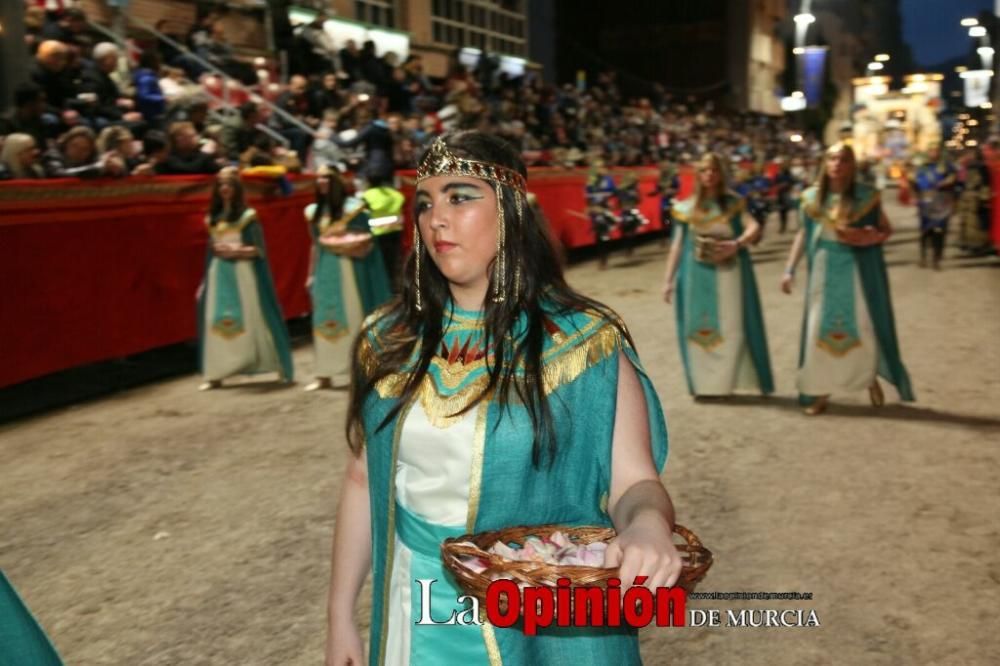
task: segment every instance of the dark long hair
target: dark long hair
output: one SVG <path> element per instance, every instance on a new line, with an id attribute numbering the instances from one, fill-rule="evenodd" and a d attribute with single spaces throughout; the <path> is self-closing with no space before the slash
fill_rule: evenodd
<path id="1" fill-rule="evenodd" d="M 233 222 L 239 220 L 243 213 L 247 208 L 245 197 L 244 188 L 238 178 L 231 181 L 234 189 L 232 203 L 227 216 L 223 219 L 227 222 Z M 222 218 L 225 211 L 225 204 L 221 196 L 220 191 L 221 180 L 217 178 L 213 186 L 209 213 L 210 223 L 213 226 Z"/>
<path id="2" fill-rule="evenodd" d="M 346 196 L 346 187 L 338 172 L 332 169 L 325 175 L 329 180 L 328 191 L 326 195 L 320 194 L 318 180 L 315 191 L 315 201 L 316 205 L 311 222 L 316 226 L 325 214 L 335 221 L 343 217 L 343 209 Z"/>
<path id="3" fill-rule="evenodd" d="M 506 296 L 502 302 L 493 302 L 496 259 L 490 266 L 490 279 L 484 313 L 484 344 L 489 381 L 479 396 L 458 414 L 466 413 L 489 395 L 494 395 L 505 410 L 513 401 L 524 405 L 532 421 L 534 437 L 532 459 L 535 466 L 554 459 L 556 443 L 552 416 L 544 390 L 542 353 L 546 336 L 545 315 L 587 310 L 612 322 L 631 345 L 631 337 L 619 317 L 604 305 L 577 293 L 567 285 L 547 227 L 537 219 L 522 195 L 520 219 L 513 189 L 501 185 L 506 233 L 503 282 Z M 416 347 L 419 354 L 398 400 L 377 429 L 386 428 L 414 396 L 443 340 L 445 307 L 451 307 L 449 284 L 425 250 L 421 249 L 421 311 L 416 308 L 415 256 L 412 250 L 405 263 L 401 294 L 383 311 L 382 322 L 369 324 L 380 328 L 378 353 L 368 368 L 362 368 L 357 357 L 370 329 L 364 327 L 355 342 L 347 432 L 350 448 L 358 454 L 364 441 L 361 413 L 366 398 L 380 380 L 405 368 Z M 482 132 L 466 131 L 445 136 L 447 148 L 457 157 L 496 163 L 528 175 L 518 152 L 501 140 Z M 526 330 L 515 339 L 514 327 L 523 311 L 527 320 Z M 520 268 L 520 288 L 516 295 L 513 288 L 516 268 Z M 524 377 L 515 376 L 516 367 L 523 368 Z"/>
<path id="4" fill-rule="evenodd" d="M 849 158 L 851 165 L 851 176 L 842 195 L 845 202 L 852 207 L 856 197 L 856 187 L 857 159 L 852 147 L 846 144 L 838 143 L 828 149 L 823 156 L 817 177 L 817 205 L 821 207 L 825 205 L 827 195 L 830 190 L 830 178 L 827 174 L 826 159 L 833 153 L 840 152 Z"/>

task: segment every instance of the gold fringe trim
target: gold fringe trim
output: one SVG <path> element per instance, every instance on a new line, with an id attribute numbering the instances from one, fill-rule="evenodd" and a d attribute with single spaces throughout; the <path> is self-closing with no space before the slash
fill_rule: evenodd
<path id="1" fill-rule="evenodd" d="M 617 328 L 611 323 L 604 320 L 596 320 L 571 336 L 561 345 L 553 347 L 543 355 L 543 389 L 547 395 L 575 379 L 587 369 L 608 357 L 612 353 L 623 346 L 623 341 Z M 416 395 L 431 424 L 442 429 L 452 426 L 462 418 L 461 412 L 482 394 L 489 382 L 489 377 L 484 370 L 481 375 L 468 382 L 453 395 L 442 394 L 435 378 L 429 373 L 424 376 Z M 402 396 L 409 374 L 405 372 L 397 372 L 382 378 L 375 387 L 379 396 L 384 399 Z M 457 371 L 450 368 L 440 376 L 445 389 L 459 387 L 471 372 L 486 364 L 483 358 Z M 375 365 L 375 353 L 368 339 L 363 342 L 359 359 L 365 372 L 370 374 Z M 433 362 L 439 369 L 445 361 L 436 357 Z M 588 337 L 587 333 L 598 326 L 598 330 Z"/>
<path id="2" fill-rule="evenodd" d="M 745 208 L 745 200 L 735 193 L 729 192 L 727 196 L 734 197 L 735 201 L 731 205 L 721 212 L 710 217 L 705 218 L 700 216 L 700 210 L 682 210 L 676 207 L 672 208 L 672 219 L 682 223 L 689 223 L 696 227 L 701 226 L 707 226 L 720 221 L 728 220 L 732 217 L 742 212 Z M 694 203 L 689 207 L 693 209 Z"/>
<path id="3" fill-rule="evenodd" d="M 378 663 L 384 664 L 388 632 L 388 624 L 387 610 L 389 606 L 389 598 L 394 560 L 396 491 L 394 481 L 398 458 L 399 442 L 406 419 L 414 403 L 410 402 L 401 412 L 395 426 L 392 447 L 392 461 L 390 469 L 394 472 L 389 483 L 387 517 L 386 553 L 384 573 L 382 604 L 382 623 L 380 634 Z"/>
<path id="4" fill-rule="evenodd" d="M 470 475 L 470 491 L 468 503 L 468 511 L 466 528 L 469 533 L 474 532 L 481 494 L 482 468 L 485 447 L 487 416 L 489 409 L 489 403 L 481 402 L 477 408 L 476 421 L 473 442 L 473 452 Z"/>
<path id="5" fill-rule="evenodd" d="M 826 210 L 814 200 L 804 207 L 806 214 L 810 217 L 826 226 L 837 227 L 840 222 L 827 214 Z M 864 217 L 872 211 L 876 206 L 880 205 L 880 196 L 877 192 L 866 202 L 859 208 L 853 209 L 848 219 L 848 223 L 853 224 Z"/>
<path id="6" fill-rule="evenodd" d="M 211 220 L 207 215 L 205 222 L 209 229 L 212 237 L 219 237 L 232 230 L 241 231 L 247 226 L 256 219 L 256 211 L 252 208 L 247 208 L 241 215 L 241 217 L 234 223 L 225 222 L 212 226 Z"/>

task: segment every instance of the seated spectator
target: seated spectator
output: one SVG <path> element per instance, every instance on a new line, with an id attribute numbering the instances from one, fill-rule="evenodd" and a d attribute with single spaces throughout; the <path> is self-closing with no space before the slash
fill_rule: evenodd
<path id="1" fill-rule="evenodd" d="M 169 144 L 169 152 L 166 158 L 157 164 L 155 169 L 157 174 L 213 174 L 219 171 L 220 166 L 213 156 L 199 149 L 199 137 L 192 122 L 183 121 L 173 123 L 168 130 Z"/>
<path id="2" fill-rule="evenodd" d="M 45 8 L 38 6 L 30 6 L 25 9 L 24 19 L 25 35 L 25 40 L 29 53 L 34 55 L 42 41 L 44 41 L 43 31 L 46 21 Z"/>
<path id="3" fill-rule="evenodd" d="M 168 154 L 168 144 L 166 135 L 162 132 L 158 130 L 150 130 L 145 133 L 142 142 L 142 154 L 139 158 L 139 163 L 133 171 L 133 175 L 154 175 L 156 171 L 156 166 L 165 160 Z"/>
<path id="4" fill-rule="evenodd" d="M 166 103 L 171 104 L 189 94 L 188 88 L 194 85 L 187 77 L 184 70 L 178 67 L 163 67 L 162 74 L 159 79 L 159 86 Z"/>
<path id="5" fill-rule="evenodd" d="M 94 132 L 85 126 L 77 126 L 65 133 L 58 141 L 56 147 L 46 152 L 43 157 L 43 164 L 47 178 L 65 178 L 76 177 L 80 178 L 113 177 L 127 175 L 124 160 L 113 154 L 99 157 Z"/>
<path id="6" fill-rule="evenodd" d="M 344 106 L 346 99 L 343 93 L 339 88 L 339 83 L 337 75 L 333 73 L 328 73 L 323 76 L 320 87 L 312 91 L 310 102 L 310 114 L 314 117 L 322 119 L 324 112 L 331 109 L 337 110 Z"/>
<path id="7" fill-rule="evenodd" d="M 290 78 L 287 91 L 278 98 L 277 106 L 301 122 L 312 127 L 317 127 L 320 123 L 319 119 L 310 116 L 310 102 L 308 92 L 308 80 L 299 74 Z M 312 134 L 301 127 L 279 116 L 274 116 L 272 120 L 281 134 L 289 140 L 292 149 L 296 151 L 303 163 L 307 162 L 307 154 L 313 139 Z"/>
<path id="8" fill-rule="evenodd" d="M 141 163 L 136 146 L 135 137 L 127 127 L 116 125 L 105 128 L 98 136 L 96 143 L 99 154 L 104 155 L 112 152 L 123 160 L 128 174 Z"/>
<path id="9" fill-rule="evenodd" d="M 160 65 L 160 55 L 151 49 L 140 54 L 139 67 L 133 74 L 133 80 L 135 88 L 136 108 L 145 120 L 150 123 L 159 123 L 166 112 L 166 98 L 161 88 L 159 75 Z"/>
<path id="10" fill-rule="evenodd" d="M 43 114 L 45 107 L 45 94 L 37 84 L 30 82 L 20 83 L 14 90 L 14 107 L 7 113 L 0 117 L 0 136 L 17 133 L 29 134 L 34 138 L 36 146 L 42 149 L 47 147 L 49 139 L 54 137 L 57 126 L 56 122 L 47 123 Z"/>
<path id="11" fill-rule="evenodd" d="M 0 180 L 13 179 L 38 179 L 46 177 L 40 161 L 40 152 L 34 139 L 31 135 L 22 133 L 15 133 L 6 137 L 3 141 L 2 151 L 0 151 Z"/>
<path id="12" fill-rule="evenodd" d="M 69 102 L 75 99 L 77 93 L 73 80 L 66 71 L 70 58 L 70 48 L 62 42 L 49 40 L 41 43 L 35 58 L 29 67 L 28 76 L 44 93 L 47 106 L 46 110 L 57 121 L 61 118 L 66 125 L 74 124 L 78 114 L 67 109 Z"/>
<path id="13" fill-rule="evenodd" d="M 65 10 L 57 21 L 47 23 L 42 30 L 42 36 L 48 40 L 56 40 L 76 48 L 84 55 L 89 54 L 96 41 L 88 26 L 85 13 L 80 8 L 70 8 Z"/>
<path id="14" fill-rule="evenodd" d="M 341 69 L 346 75 L 346 79 L 345 83 L 348 85 L 363 79 L 361 68 L 361 54 L 354 40 L 347 40 L 345 47 L 340 50 L 339 54 Z"/>
<path id="15" fill-rule="evenodd" d="M 235 161 L 254 144 L 258 136 L 262 134 L 256 126 L 264 122 L 264 115 L 259 105 L 253 102 L 247 102 L 240 106 L 237 114 L 233 114 L 224 120 L 221 137 L 221 142 L 225 156 L 231 161 Z"/>
<path id="16" fill-rule="evenodd" d="M 118 69 L 120 51 L 116 45 L 108 42 L 103 42 L 94 47 L 92 64 L 84 68 L 83 75 L 80 85 L 81 92 L 92 93 L 96 96 L 96 100 L 82 108 L 82 112 L 88 119 L 93 127 L 102 128 L 110 124 L 121 121 L 136 123 L 142 121 L 142 115 L 134 110 L 135 102 L 123 95 L 110 75 Z"/>

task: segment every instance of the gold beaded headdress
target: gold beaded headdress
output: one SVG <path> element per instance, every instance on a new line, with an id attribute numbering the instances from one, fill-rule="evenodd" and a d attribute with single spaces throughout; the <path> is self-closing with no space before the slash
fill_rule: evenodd
<path id="1" fill-rule="evenodd" d="M 516 215 L 514 224 L 519 225 L 523 219 L 523 198 L 527 197 L 526 178 L 516 170 L 494 163 L 457 157 L 450 151 L 443 137 L 438 137 L 425 154 L 418 167 L 416 184 L 434 176 L 453 176 L 477 178 L 490 182 L 494 187 L 497 203 L 497 250 L 494 265 L 493 302 L 503 302 L 506 296 L 505 283 L 507 270 L 506 253 L 506 241 L 507 227 L 504 210 L 502 185 L 513 189 Z M 416 310 L 422 310 L 420 282 L 421 274 L 422 241 L 418 224 L 413 224 L 413 245 L 415 261 Z M 519 264 L 514 265 L 514 299 L 519 299 L 521 270 Z"/>
<path id="2" fill-rule="evenodd" d="M 526 191 L 526 178 L 517 171 L 499 164 L 457 157 L 448 148 L 443 137 L 438 137 L 425 155 L 418 168 L 416 182 L 419 183 L 428 178 L 444 175 L 479 178 L 497 184 L 508 186 L 524 195 Z"/>

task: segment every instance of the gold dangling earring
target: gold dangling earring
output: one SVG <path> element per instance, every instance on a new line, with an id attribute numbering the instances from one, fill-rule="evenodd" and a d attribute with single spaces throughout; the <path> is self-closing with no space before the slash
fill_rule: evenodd
<path id="1" fill-rule="evenodd" d="M 420 282 L 422 246 L 418 223 L 414 222 L 414 227 L 413 250 L 415 254 L 415 265 L 416 307 L 417 311 L 422 311 L 421 288 Z"/>
<path id="2" fill-rule="evenodd" d="M 497 250 L 495 262 L 494 277 L 494 294 L 493 301 L 498 303 L 503 302 L 505 298 L 504 291 L 505 259 L 504 255 L 505 249 L 506 226 L 501 186 L 499 183 L 495 183 L 495 189 L 498 209 L 497 220 L 498 229 L 497 234 Z"/>

